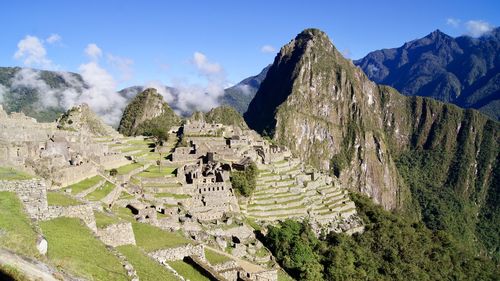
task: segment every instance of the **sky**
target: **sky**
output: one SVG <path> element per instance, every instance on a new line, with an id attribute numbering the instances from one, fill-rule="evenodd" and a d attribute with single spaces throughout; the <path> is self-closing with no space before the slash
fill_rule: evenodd
<path id="1" fill-rule="evenodd" d="M 174 86 L 209 88 L 215 85 L 225 87 L 232 85 L 249 76 L 258 74 L 266 65 L 272 63 L 280 47 L 287 43 L 305 28 L 314 27 L 325 31 L 339 50 L 348 58 L 357 59 L 376 49 L 402 46 L 404 42 L 422 37 L 437 29 L 453 36 L 465 34 L 477 36 L 500 24 L 500 1 L 356 1 L 259 1 L 215 1 L 130 1 L 124 0 L 88 1 L 28 1 L 0 1 L 0 41 L 0 66 L 26 66 L 45 69 L 78 72 L 97 70 L 97 75 L 108 75 L 113 87 L 120 89 L 128 86 L 158 83 Z"/>

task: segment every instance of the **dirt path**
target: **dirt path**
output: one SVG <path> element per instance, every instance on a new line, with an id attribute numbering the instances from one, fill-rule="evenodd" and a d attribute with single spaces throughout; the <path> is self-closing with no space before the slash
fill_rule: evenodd
<path id="1" fill-rule="evenodd" d="M 27 277 L 32 280 L 57 281 L 49 272 L 50 270 L 48 266 L 40 262 L 30 261 L 19 256 L 4 249 L 0 249 L 0 264 L 4 265 L 8 265 L 15 268 L 21 272 Z"/>
<path id="2" fill-rule="evenodd" d="M 249 262 L 238 258 L 225 252 L 219 250 L 206 245 L 204 246 L 220 254 L 228 257 L 236 261 L 236 263 L 242 267 L 246 272 L 250 272 L 251 273 L 264 271 L 267 269 L 262 268 L 262 267 Z"/>

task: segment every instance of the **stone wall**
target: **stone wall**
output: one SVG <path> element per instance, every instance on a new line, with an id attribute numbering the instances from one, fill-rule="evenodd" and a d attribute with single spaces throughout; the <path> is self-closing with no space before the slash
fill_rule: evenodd
<path id="1" fill-rule="evenodd" d="M 172 261 L 181 260 L 188 256 L 195 255 L 201 257 L 202 260 L 205 260 L 204 244 L 203 246 L 202 244 L 196 245 L 189 244 L 184 246 L 173 248 L 157 250 L 157 251 L 149 253 L 149 256 L 155 259 L 161 263 L 165 261 Z"/>
<path id="2" fill-rule="evenodd" d="M 53 178 L 54 183 L 55 183 L 59 186 L 67 186 L 79 182 L 83 180 L 97 175 L 98 171 L 96 166 L 90 163 L 85 163 L 79 166 L 70 166 L 65 168 L 61 168 Z"/>
<path id="3" fill-rule="evenodd" d="M 48 220 L 60 217 L 64 217 L 77 218 L 81 219 L 92 231 L 96 232 L 97 230 L 94 214 L 92 206 L 88 205 L 78 205 L 74 206 L 49 206 L 47 210 L 39 219 L 44 220 Z"/>
<path id="4" fill-rule="evenodd" d="M 38 220 L 47 211 L 48 207 L 46 191 L 47 190 L 46 185 L 44 180 L 36 179 L 30 179 L 32 180 L 12 181 L 0 181 L 0 191 L 6 191 L 15 192 L 22 202 L 26 211 L 30 218 Z"/>
<path id="5" fill-rule="evenodd" d="M 129 221 L 124 223 L 113 224 L 101 229 L 97 229 L 97 235 L 105 244 L 110 246 L 115 247 L 123 245 L 135 245 L 136 243 L 132 225 Z"/>

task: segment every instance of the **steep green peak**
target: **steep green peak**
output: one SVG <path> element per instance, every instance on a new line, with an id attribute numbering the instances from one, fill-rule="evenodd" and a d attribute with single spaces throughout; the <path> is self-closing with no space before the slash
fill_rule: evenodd
<path id="1" fill-rule="evenodd" d="M 205 121 L 205 116 L 203 112 L 199 111 L 195 111 L 188 119 L 192 121 Z"/>
<path id="2" fill-rule="evenodd" d="M 154 88 L 147 88 L 135 97 L 127 106 L 124 111 L 118 130 L 121 133 L 125 135 L 137 135 L 148 134 L 159 127 L 164 127 L 168 129 L 172 126 L 176 125 L 180 123 L 180 119 L 164 100 L 162 95 Z"/>

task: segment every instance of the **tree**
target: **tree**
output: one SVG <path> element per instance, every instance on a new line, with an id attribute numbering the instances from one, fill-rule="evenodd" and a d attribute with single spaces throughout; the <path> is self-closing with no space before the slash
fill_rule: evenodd
<path id="1" fill-rule="evenodd" d="M 152 129 L 151 128 L 150 135 L 154 140 L 156 149 L 159 154 L 159 160 L 157 161 L 159 168 L 159 173 L 161 173 L 161 166 L 162 150 L 161 148 L 166 141 L 168 140 L 169 136 L 168 130 L 164 127 L 156 127 Z"/>
<path id="2" fill-rule="evenodd" d="M 256 186 L 257 168 L 256 164 L 252 161 L 245 169 L 244 171 L 233 171 L 231 177 L 231 181 L 233 188 L 237 190 L 240 194 L 246 197 L 250 196 L 254 191 Z"/>
<path id="3" fill-rule="evenodd" d="M 118 173 L 117 169 L 114 168 L 109 171 L 110 176 L 114 177 L 114 175 L 115 177 Z"/>

